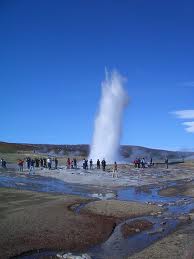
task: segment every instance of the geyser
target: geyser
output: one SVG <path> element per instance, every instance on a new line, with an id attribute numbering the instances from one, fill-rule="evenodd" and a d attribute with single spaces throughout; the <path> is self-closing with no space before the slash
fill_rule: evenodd
<path id="1" fill-rule="evenodd" d="M 108 164 L 118 160 L 119 156 L 118 152 L 119 150 L 121 134 L 122 124 L 122 120 L 124 109 L 128 103 L 128 96 L 123 86 L 125 79 L 116 71 L 114 71 L 109 74 L 107 71 L 105 81 L 102 82 L 102 93 L 100 102 L 99 111 L 95 120 L 93 139 L 89 158 L 93 158 L 94 164 L 98 159 L 102 160 L 104 157 Z"/>

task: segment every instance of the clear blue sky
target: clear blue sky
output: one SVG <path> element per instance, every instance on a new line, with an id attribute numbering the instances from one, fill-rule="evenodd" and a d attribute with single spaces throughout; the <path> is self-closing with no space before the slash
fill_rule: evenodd
<path id="1" fill-rule="evenodd" d="M 122 144 L 130 144 L 161 148 L 177 149 L 194 147 L 194 133 L 182 123 L 194 121 L 193 117 L 178 118 L 171 111 L 194 110 L 194 1 L 164 0 L 75 0 L 27 0 L 0 0 L 0 6 L 0 118 L 0 140 L 12 142 L 76 144 L 77 143 L 90 143 L 92 138 L 93 124 L 99 101 L 101 88 L 101 82 L 104 78 L 104 68 L 116 69 L 129 80 L 126 85 L 131 100 L 124 117 Z"/>

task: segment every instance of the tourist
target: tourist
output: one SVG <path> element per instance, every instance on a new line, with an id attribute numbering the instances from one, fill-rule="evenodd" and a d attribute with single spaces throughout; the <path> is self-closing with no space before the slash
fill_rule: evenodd
<path id="1" fill-rule="evenodd" d="M 1 164 L 2 168 L 6 168 L 6 162 L 2 157 L 1 162 Z"/>
<path id="2" fill-rule="evenodd" d="M 141 160 L 139 157 L 137 160 L 137 164 L 138 168 L 140 168 Z"/>
<path id="3" fill-rule="evenodd" d="M 77 169 L 77 162 L 76 158 L 73 159 L 74 169 Z"/>
<path id="4" fill-rule="evenodd" d="M 39 162 L 41 161 L 37 158 L 35 158 L 35 167 L 39 167 Z"/>
<path id="5" fill-rule="evenodd" d="M 169 162 L 167 157 L 165 160 L 166 168 L 168 169 Z"/>
<path id="6" fill-rule="evenodd" d="M 43 167 L 46 168 L 47 168 L 47 162 L 46 158 L 43 158 Z"/>
<path id="7" fill-rule="evenodd" d="M 71 164 L 71 169 L 75 168 L 74 167 L 74 161 L 72 159 Z"/>
<path id="8" fill-rule="evenodd" d="M 98 158 L 97 163 L 97 169 L 100 169 L 100 160 Z"/>
<path id="9" fill-rule="evenodd" d="M 29 175 L 32 171 L 32 174 L 34 174 L 34 166 L 35 162 L 34 159 L 31 159 L 30 166 L 30 170 Z"/>
<path id="10" fill-rule="evenodd" d="M 85 169 L 89 170 L 88 169 L 88 160 L 85 160 Z"/>
<path id="11" fill-rule="evenodd" d="M 113 171 L 113 176 L 112 174 L 113 178 L 116 177 L 118 178 L 118 174 L 117 165 L 116 161 L 114 162 Z"/>
<path id="12" fill-rule="evenodd" d="M 69 157 L 67 160 L 67 165 L 66 163 L 67 169 L 70 169 L 71 162 Z"/>
<path id="13" fill-rule="evenodd" d="M 50 157 L 48 158 L 47 159 L 47 164 L 50 171 L 52 166 L 52 161 Z"/>
<path id="14" fill-rule="evenodd" d="M 31 161 L 30 157 L 27 157 L 26 161 L 26 165 L 28 170 L 30 169 Z"/>
<path id="15" fill-rule="evenodd" d="M 142 158 L 141 160 L 141 164 L 142 168 L 145 168 L 145 158 Z"/>
<path id="16" fill-rule="evenodd" d="M 102 162 L 101 161 L 103 171 L 105 171 L 106 163 L 105 159 L 103 159 Z"/>
<path id="17" fill-rule="evenodd" d="M 43 167 L 44 163 L 43 158 L 40 158 L 40 162 L 41 170 Z"/>
<path id="18" fill-rule="evenodd" d="M 54 161 L 55 163 L 55 169 L 57 169 L 58 165 L 58 159 L 56 157 Z"/>
<path id="19" fill-rule="evenodd" d="M 90 160 L 90 170 L 94 169 L 93 168 L 93 162 L 91 158 Z"/>
<path id="20" fill-rule="evenodd" d="M 86 161 L 87 160 L 83 159 L 83 169 L 86 169 Z"/>
<path id="21" fill-rule="evenodd" d="M 23 172 L 23 167 L 24 161 L 20 159 L 18 162 L 19 170 L 21 172 Z"/>

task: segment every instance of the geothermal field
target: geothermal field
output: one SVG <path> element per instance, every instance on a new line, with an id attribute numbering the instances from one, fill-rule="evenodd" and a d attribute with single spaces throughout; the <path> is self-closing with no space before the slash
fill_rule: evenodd
<path id="1" fill-rule="evenodd" d="M 140 259 L 147 258 L 180 258 L 184 259 L 194 258 L 194 152 L 177 152 L 133 146 L 120 146 L 120 141 L 122 130 L 122 120 L 124 111 L 129 99 L 123 85 L 125 81 L 116 71 L 106 75 L 106 79 L 102 84 L 102 94 L 98 111 L 95 121 L 93 138 L 91 146 L 85 145 L 50 145 L 20 144 L 0 142 L 0 151 L 2 166 L 0 173 L 0 258 L 67 258 L 71 259 L 136 258 Z M 103 168 L 103 159 L 106 163 Z M 99 158 L 100 164 L 96 165 Z"/>

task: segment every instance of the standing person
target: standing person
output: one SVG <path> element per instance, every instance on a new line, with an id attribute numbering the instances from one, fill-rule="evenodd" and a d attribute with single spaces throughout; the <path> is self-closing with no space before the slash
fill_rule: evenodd
<path id="1" fill-rule="evenodd" d="M 97 169 L 100 169 L 100 161 L 101 160 L 97 159 Z"/>
<path id="2" fill-rule="evenodd" d="M 40 162 L 41 170 L 43 167 L 44 163 L 43 158 L 40 158 Z"/>
<path id="3" fill-rule="evenodd" d="M 34 167 L 35 163 L 34 159 L 31 159 L 30 166 L 30 170 L 29 175 L 32 171 L 32 174 L 34 174 Z"/>
<path id="4" fill-rule="evenodd" d="M 47 168 L 47 162 L 46 158 L 43 158 L 43 167 L 46 168 Z"/>
<path id="5" fill-rule="evenodd" d="M 154 165 L 153 164 L 153 159 L 151 157 L 150 162 L 150 166 Z"/>
<path id="6" fill-rule="evenodd" d="M 139 169 L 140 167 L 141 161 L 139 157 L 137 160 L 137 165 Z"/>
<path id="7" fill-rule="evenodd" d="M 71 164 L 71 169 L 75 168 L 74 167 L 74 161 L 72 159 Z"/>
<path id="8" fill-rule="evenodd" d="M 93 168 L 93 162 L 91 158 L 90 160 L 90 170 L 94 169 Z"/>
<path id="9" fill-rule="evenodd" d="M 48 158 L 47 159 L 47 164 L 50 171 L 51 168 L 51 162 L 52 164 L 51 159 L 50 157 Z"/>
<path id="10" fill-rule="evenodd" d="M 84 168 L 88 170 L 88 160 L 85 160 L 85 167 L 87 168 Z"/>
<path id="11" fill-rule="evenodd" d="M 58 165 L 58 160 L 56 156 L 54 161 L 55 163 L 55 169 L 57 169 Z"/>
<path id="12" fill-rule="evenodd" d="M 145 158 L 142 158 L 141 161 L 142 168 L 145 168 Z"/>
<path id="13" fill-rule="evenodd" d="M 77 161 L 75 157 L 73 160 L 74 165 L 74 169 L 77 169 Z"/>
<path id="14" fill-rule="evenodd" d="M 1 159 L 1 166 L 3 169 L 3 163 L 4 159 L 2 157 Z"/>
<path id="15" fill-rule="evenodd" d="M 71 162 L 69 157 L 67 160 L 67 169 L 70 169 Z"/>
<path id="16" fill-rule="evenodd" d="M 6 168 L 6 162 L 2 157 L 1 162 L 1 164 L 2 168 Z"/>
<path id="17" fill-rule="evenodd" d="M 39 163 L 40 161 L 38 157 L 37 159 L 36 157 L 35 162 L 36 167 L 39 167 Z"/>
<path id="18" fill-rule="evenodd" d="M 165 160 L 166 168 L 168 169 L 169 162 L 167 157 Z"/>
<path id="19" fill-rule="evenodd" d="M 86 161 L 87 160 L 83 159 L 83 169 L 86 169 Z"/>
<path id="20" fill-rule="evenodd" d="M 7 166 L 3 166 L 6 164 L 4 159 L 2 157 L 1 160 L 1 167 L 4 168 Z"/>
<path id="21" fill-rule="evenodd" d="M 105 171 L 106 163 L 105 159 L 103 159 L 102 162 L 101 161 L 103 171 Z"/>
<path id="22" fill-rule="evenodd" d="M 20 159 L 18 162 L 19 170 L 21 172 L 23 172 L 23 167 L 24 161 Z"/>
<path id="23" fill-rule="evenodd" d="M 115 177 L 115 175 L 118 179 L 118 177 L 117 164 L 115 160 L 113 170 L 113 177 Z"/>
<path id="24" fill-rule="evenodd" d="M 28 170 L 30 169 L 31 161 L 30 157 L 27 157 L 26 161 L 26 165 Z"/>

